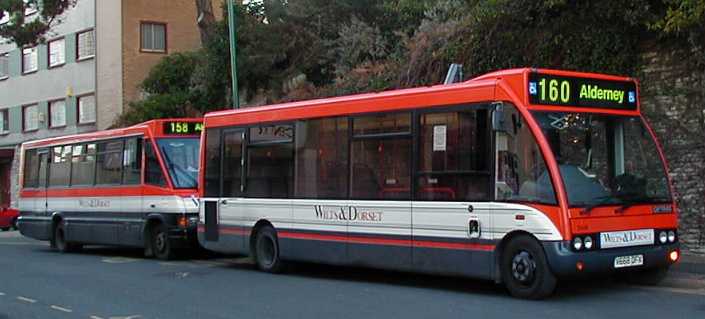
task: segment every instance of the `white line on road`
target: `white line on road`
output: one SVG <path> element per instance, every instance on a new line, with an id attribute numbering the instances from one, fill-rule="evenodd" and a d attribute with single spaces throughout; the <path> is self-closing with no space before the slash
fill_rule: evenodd
<path id="1" fill-rule="evenodd" d="M 35 303 L 38 301 L 36 300 L 21 296 L 19 296 L 15 299 L 22 301 L 30 303 Z"/>
<path id="2" fill-rule="evenodd" d="M 54 305 L 51 305 L 50 308 L 52 308 L 52 309 L 68 313 L 74 312 L 70 309 L 69 309 Z"/>
<path id="3" fill-rule="evenodd" d="M 0 296 L 5 296 L 5 293 L 1 292 L 0 291 Z"/>
<path id="4" fill-rule="evenodd" d="M 103 318 L 98 316 L 92 315 L 91 314 L 90 319 L 103 319 Z"/>

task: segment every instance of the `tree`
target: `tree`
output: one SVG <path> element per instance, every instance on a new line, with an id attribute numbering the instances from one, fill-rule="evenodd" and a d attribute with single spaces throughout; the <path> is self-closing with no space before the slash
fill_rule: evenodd
<path id="1" fill-rule="evenodd" d="M 61 15 L 69 8 L 75 6 L 77 0 L 0 0 L 0 20 L 8 19 L 8 22 L 0 26 L 0 37 L 8 39 L 19 47 L 30 45 L 35 45 L 45 41 L 45 37 L 54 25 L 61 21 Z M 31 16 L 25 14 L 36 9 L 38 15 L 34 18 L 26 19 Z"/>

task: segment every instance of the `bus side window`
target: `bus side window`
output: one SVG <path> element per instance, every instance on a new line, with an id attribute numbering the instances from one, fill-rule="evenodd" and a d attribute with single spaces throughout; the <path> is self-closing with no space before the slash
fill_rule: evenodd
<path id="1" fill-rule="evenodd" d="M 144 144 L 145 154 L 146 159 L 145 170 L 145 183 L 162 187 L 167 187 L 166 179 L 160 166 L 158 158 L 150 140 L 146 140 Z"/>
<path id="2" fill-rule="evenodd" d="M 28 150 L 25 152 L 24 165 L 24 177 L 23 188 L 33 188 L 37 187 L 38 183 L 39 157 L 38 159 L 36 150 Z"/>
<path id="3" fill-rule="evenodd" d="M 141 159 L 142 149 L 142 138 L 130 138 L 125 141 L 125 145 L 123 159 L 123 185 L 135 185 L 141 183 L 141 173 L 142 163 Z"/>
<path id="4" fill-rule="evenodd" d="M 72 150 L 71 171 L 71 185 L 77 185 L 86 186 L 94 184 L 95 172 L 95 164 L 96 144 L 81 144 L 79 145 L 74 145 Z"/>

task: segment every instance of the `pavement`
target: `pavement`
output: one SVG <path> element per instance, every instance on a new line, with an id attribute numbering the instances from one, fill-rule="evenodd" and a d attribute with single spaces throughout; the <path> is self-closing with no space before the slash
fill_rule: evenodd
<path id="1" fill-rule="evenodd" d="M 702 268 L 690 265 L 700 261 L 685 256 L 682 265 L 676 266 L 662 285 L 655 287 L 632 286 L 614 279 L 600 279 L 562 283 L 553 297 L 543 301 L 526 301 L 510 297 L 502 287 L 490 282 L 469 279 L 312 264 L 290 264 L 285 274 L 275 275 L 258 272 L 249 258 L 233 256 L 186 257 L 168 262 L 142 258 L 142 250 L 104 247 L 89 247 L 76 254 L 60 254 L 49 249 L 48 244 L 21 237 L 15 232 L 0 232 L 0 319 L 63 318 L 113 319 L 130 318 L 329 318 L 458 318 L 462 317 L 495 318 L 569 318 L 573 319 L 618 318 L 705 318 L 705 275 L 698 273 Z"/>

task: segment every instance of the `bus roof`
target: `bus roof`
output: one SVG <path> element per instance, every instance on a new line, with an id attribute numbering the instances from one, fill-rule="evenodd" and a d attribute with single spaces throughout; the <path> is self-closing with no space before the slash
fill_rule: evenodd
<path id="1" fill-rule="evenodd" d="M 274 122 L 301 119 L 360 114 L 459 104 L 498 101 L 510 101 L 518 107 L 534 110 L 549 110 L 556 111 L 557 106 L 543 105 L 530 105 L 527 84 L 530 73 L 539 73 L 562 77 L 569 77 L 600 81 L 637 82 L 632 78 L 593 73 L 531 68 L 517 68 L 492 72 L 461 83 L 385 91 L 376 93 L 368 93 L 337 97 L 317 99 L 213 112 L 206 114 L 204 122 L 207 127 L 219 127 L 242 124 Z M 632 110 L 583 107 L 560 106 L 560 111 L 575 112 L 590 112 L 625 115 L 639 115 L 638 107 Z"/>
<path id="2" fill-rule="evenodd" d="M 95 141 L 142 134 L 148 134 L 152 137 L 156 138 L 168 136 L 164 132 L 163 127 L 165 123 L 178 122 L 200 123 L 204 120 L 201 118 L 171 118 L 167 119 L 157 119 L 144 122 L 127 127 L 84 133 L 55 137 L 31 141 L 23 143 L 23 147 L 27 149 L 57 145 Z"/>

